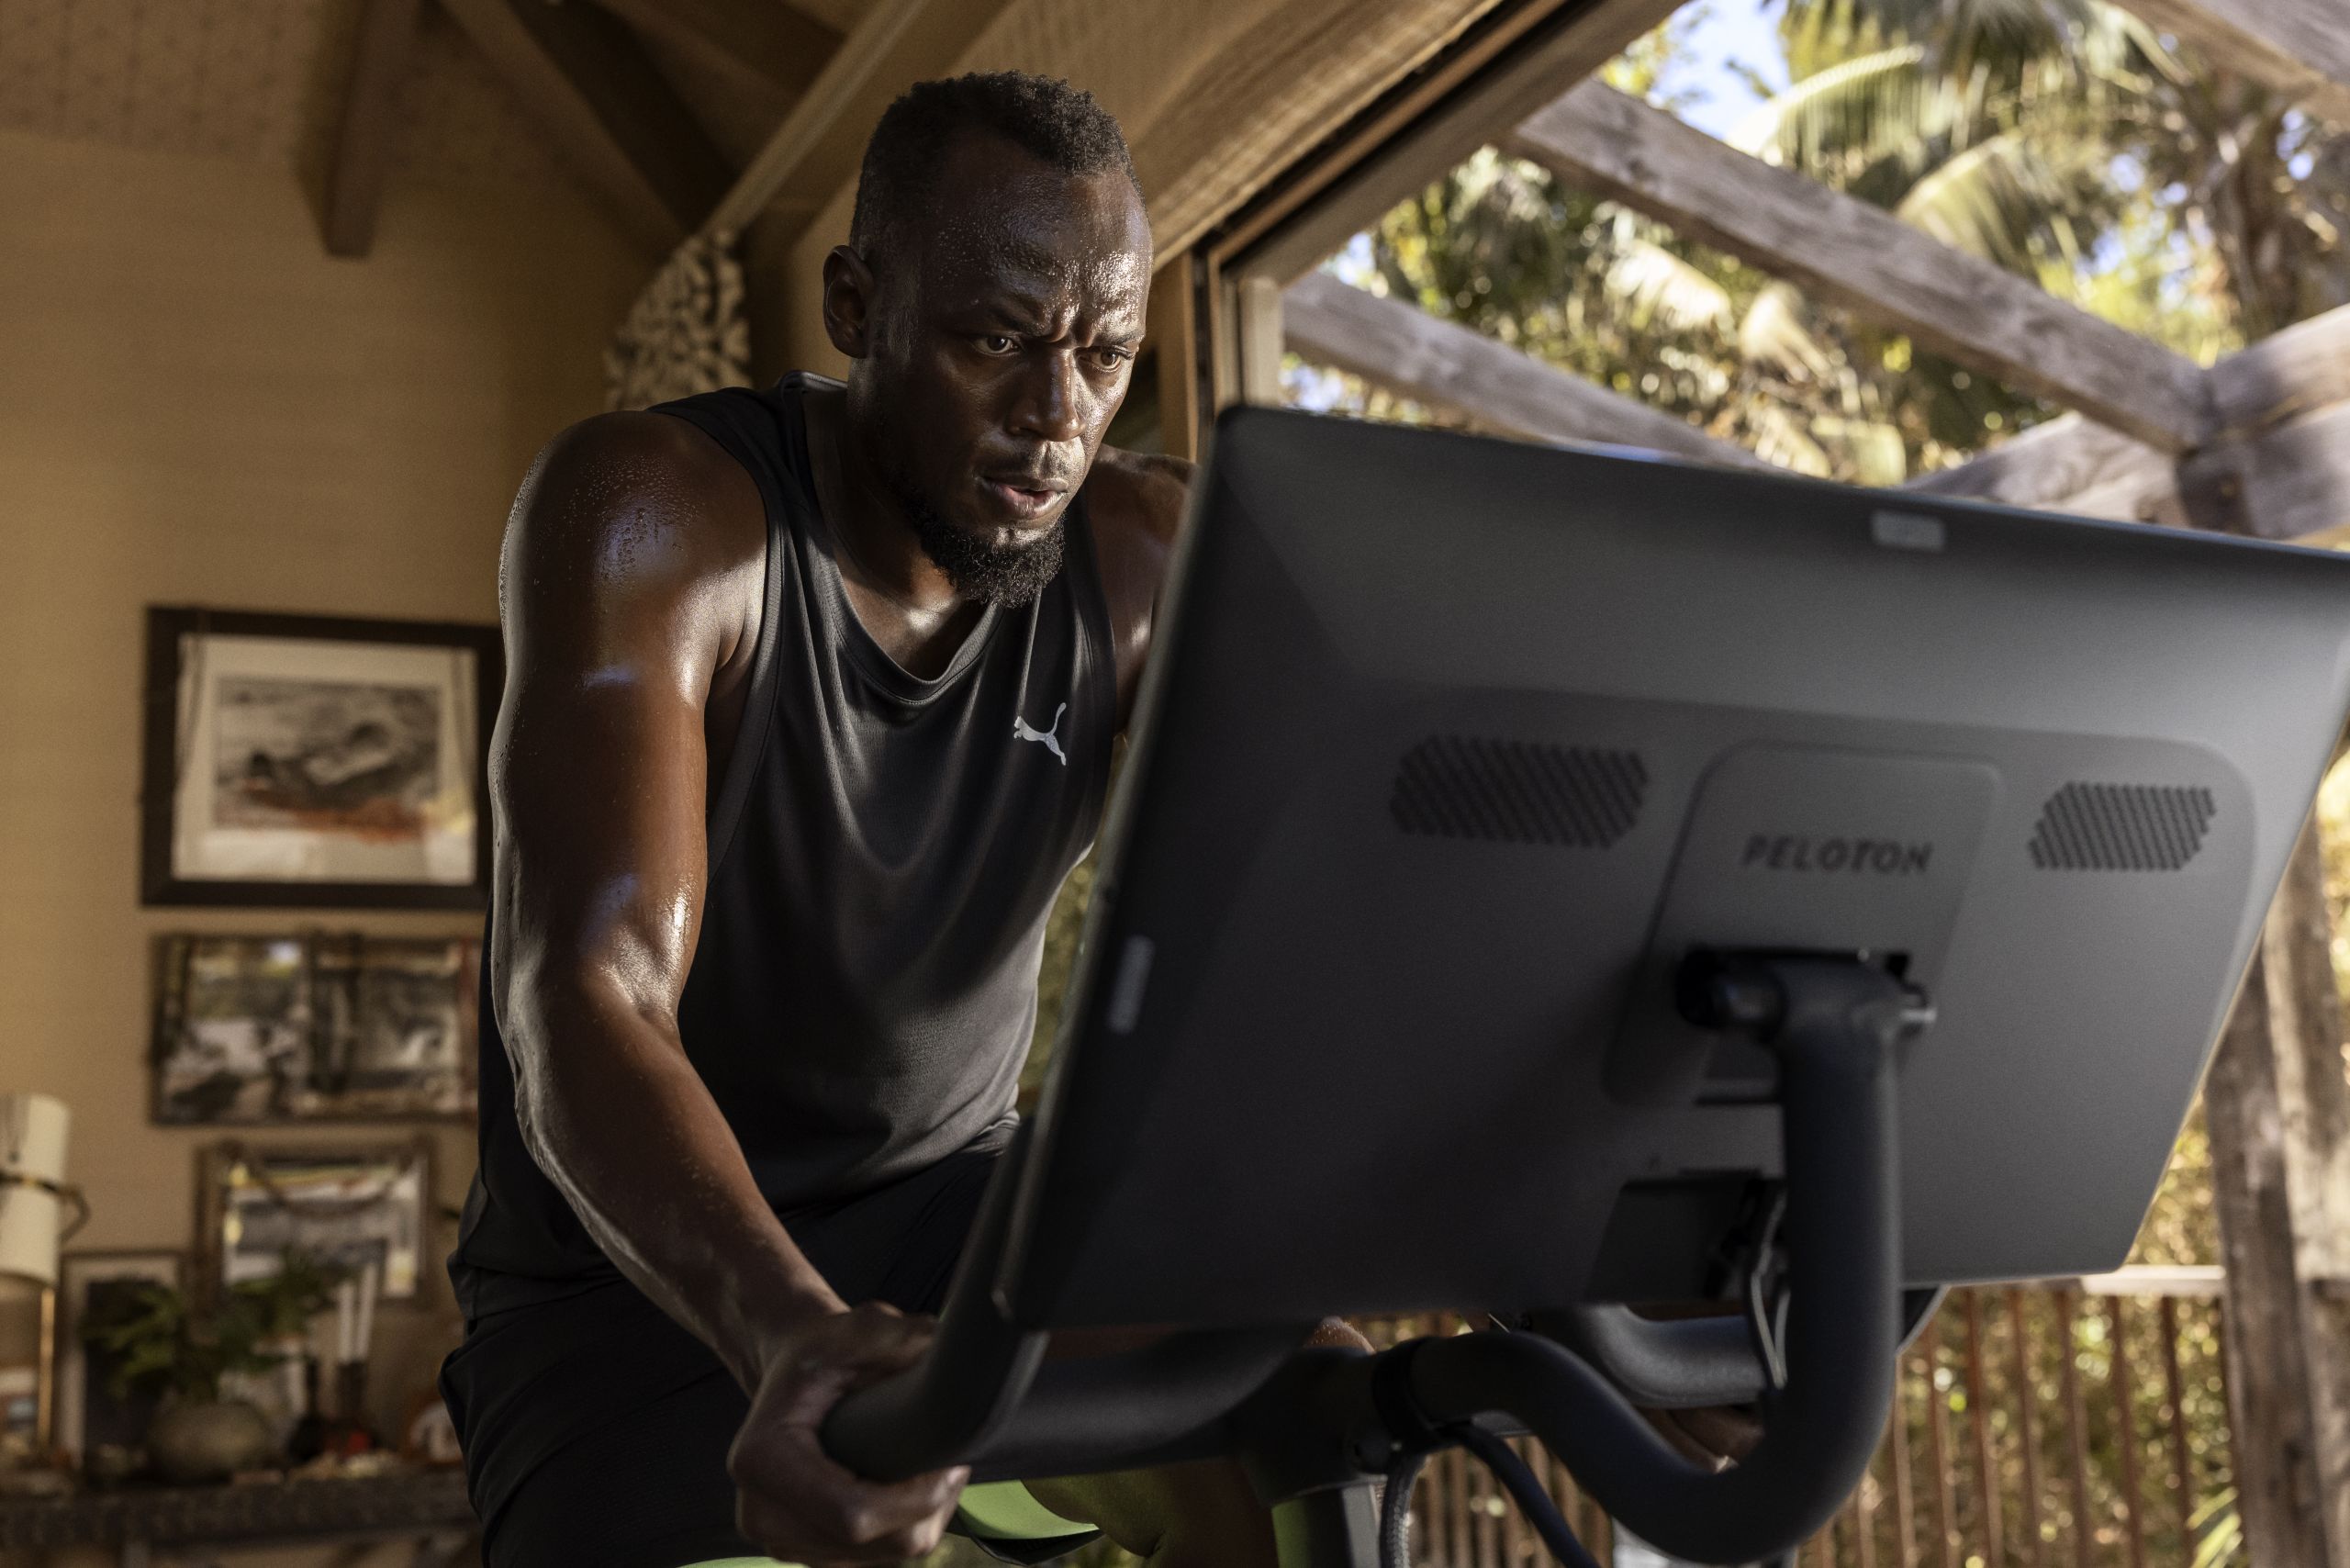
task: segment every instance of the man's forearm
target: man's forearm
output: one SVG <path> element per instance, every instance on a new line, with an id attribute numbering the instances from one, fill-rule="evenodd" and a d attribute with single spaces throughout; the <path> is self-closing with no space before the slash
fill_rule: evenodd
<path id="1" fill-rule="evenodd" d="M 532 1156 L 573 1205 L 591 1237 L 633 1283 L 715 1350 L 746 1388 L 755 1380 L 764 1338 L 783 1323 L 840 1309 L 842 1304 L 791 1240 L 757 1190 L 732 1130 L 672 1033 L 623 1002 L 599 1002 L 576 993 L 521 1009 L 509 1047 L 515 1057 L 519 1120 Z"/>

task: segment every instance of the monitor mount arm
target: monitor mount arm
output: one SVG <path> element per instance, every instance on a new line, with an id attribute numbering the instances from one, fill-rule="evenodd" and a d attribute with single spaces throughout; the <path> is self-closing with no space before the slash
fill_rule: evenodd
<path id="1" fill-rule="evenodd" d="M 855 1471 L 887 1479 L 965 1462 L 981 1477 L 1090 1473 L 1225 1452 L 1237 1455 L 1274 1509 L 1283 1568 L 1371 1568 L 1379 1561 L 1369 1484 L 1402 1446 L 1464 1420 L 1530 1432 L 1550 1447 L 1613 1518 L 1664 1551 L 1693 1561 L 1729 1564 L 1774 1557 L 1808 1539 L 1830 1519 L 1868 1467 L 1892 1403 L 1904 1321 L 1894 1066 L 1897 1043 L 1931 1021 L 1919 994 L 1864 958 L 1841 956 L 1696 954 L 1681 969 L 1680 1007 L 1695 1024 L 1748 1035 L 1780 1059 L 1789 1298 L 1783 1385 L 1774 1387 L 1759 1355 L 1739 1356 L 1716 1320 L 1611 1322 L 1612 1341 L 1580 1337 L 1602 1368 L 1542 1333 L 1484 1333 L 1413 1341 L 1376 1355 L 1298 1349 L 1305 1325 L 1189 1332 L 1124 1357 L 1047 1363 L 1045 1335 L 1005 1323 L 990 1291 L 1009 1224 L 1009 1182 L 997 1183 L 927 1359 L 911 1371 L 844 1399 L 822 1428 L 826 1450 Z M 1677 1404 L 1759 1400 L 1765 1435 L 1742 1462 L 1717 1473 L 1672 1450 L 1611 1381 L 1614 1361 L 1636 1390 L 1667 1382 Z M 1408 1394 L 1408 1414 L 1397 1420 L 1396 1389 Z"/>

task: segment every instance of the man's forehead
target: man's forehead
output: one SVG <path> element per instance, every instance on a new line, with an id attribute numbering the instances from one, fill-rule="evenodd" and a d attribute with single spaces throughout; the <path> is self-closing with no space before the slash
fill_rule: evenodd
<path id="1" fill-rule="evenodd" d="M 1109 309 L 1147 293 L 1151 258 L 1147 218 L 1125 174 L 1114 169 L 1080 175 L 1066 174 L 1013 149 L 984 159 L 951 157 L 937 184 L 937 199 L 910 225 L 918 237 L 926 289 L 949 297 L 1014 293 Z"/>

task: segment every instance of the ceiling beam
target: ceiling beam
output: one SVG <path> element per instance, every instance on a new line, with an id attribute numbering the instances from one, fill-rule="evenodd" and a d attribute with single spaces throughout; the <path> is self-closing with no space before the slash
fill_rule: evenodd
<path id="1" fill-rule="evenodd" d="M 1282 297 L 1282 326 L 1289 347 L 1310 362 L 1348 371 L 1398 394 L 1452 411 L 1495 433 L 1547 441 L 1598 442 L 1655 451 L 1727 466 L 1769 467 L 1763 460 L 1734 443 L 1718 440 L 1673 417 L 1401 301 L 1354 289 L 1326 274 L 1314 273 L 1291 285 Z"/>
<path id="2" fill-rule="evenodd" d="M 591 185 L 630 236 L 651 252 L 666 253 L 699 223 L 726 188 L 729 174 L 723 158 L 622 21 L 593 6 L 552 4 L 549 0 L 441 0 L 443 6 L 552 139 L 567 163 Z"/>
<path id="3" fill-rule="evenodd" d="M 2200 50 L 2214 62 L 2277 90 L 2339 127 L 2350 129 L 2350 28 L 2338 0 L 2122 0 L 2125 7 L 2159 29 Z"/>
<path id="4" fill-rule="evenodd" d="M 1505 140 L 1506 150 L 1541 163 L 1570 182 L 1665 222 L 1685 238 L 1716 246 L 1828 300 L 1906 331 L 1925 347 L 2031 395 L 2063 404 L 2168 452 L 2199 445 L 2210 424 L 2203 370 L 2184 357 L 2057 299 L 2031 283 L 1942 243 L 1883 210 L 1797 174 L 1747 156 L 1635 98 L 1589 81 L 1519 124 Z"/>
<path id="5" fill-rule="evenodd" d="M 323 231 L 326 249 L 336 256 L 364 257 L 371 249 L 382 188 L 396 149 L 400 93 L 411 69 L 421 0 L 364 0 L 350 82 L 344 99 L 334 159 L 327 181 Z"/>
<path id="6" fill-rule="evenodd" d="M 867 140 L 885 106 L 911 83 L 946 73 L 1009 0 L 876 0 L 862 20 L 848 33 L 765 145 L 735 180 L 701 225 L 705 230 L 741 233 L 764 214 L 777 212 L 796 233 L 855 175 Z"/>
<path id="7" fill-rule="evenodd" d="M 762 98 L 794 98 L 804 93 L 842 42 L 842 33 L 776 0 L 596 0 L 648 38 L 657 38 L 708 69 Z"/>

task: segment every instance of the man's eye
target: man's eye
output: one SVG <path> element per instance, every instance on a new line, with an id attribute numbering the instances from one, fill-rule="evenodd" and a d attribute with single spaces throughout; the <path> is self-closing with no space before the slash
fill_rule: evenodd
<path id="1" fill-rule="evenodd" d="M 1131 353 L 1124 348 L 1109 347 L 1092 351 L 1097 364 L 1105 372 L 1114 371 L 1132 358 Z"/>
<path id="2" fill-rule="evenodd" d="M 1015 341 L 1006 334 L 983 334 L 977 341 L 983 353 L 992 355 L 1010 354 L 1016 346 Z"/>

